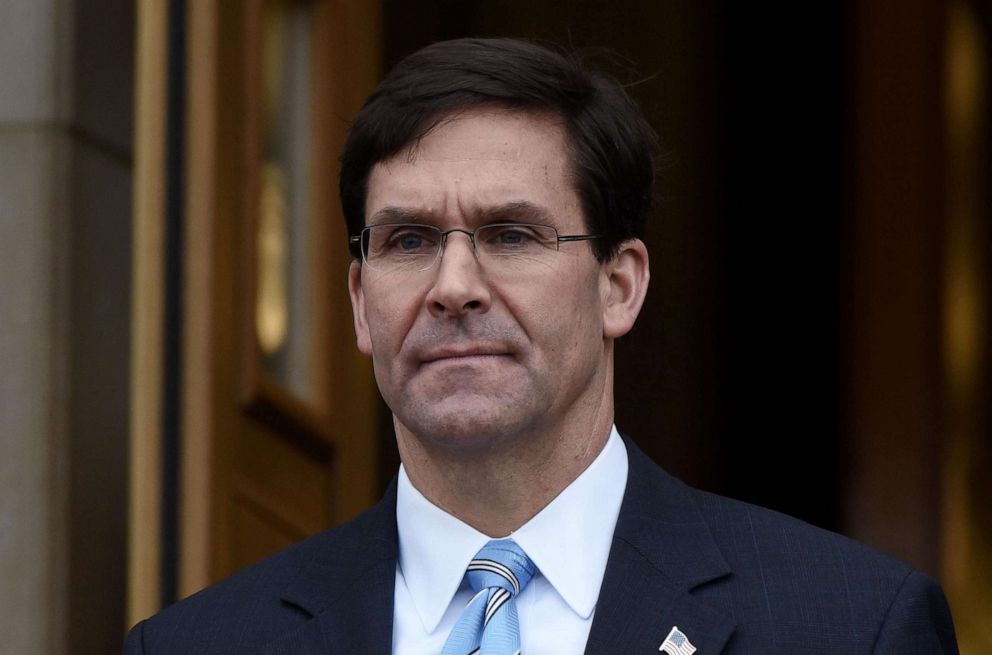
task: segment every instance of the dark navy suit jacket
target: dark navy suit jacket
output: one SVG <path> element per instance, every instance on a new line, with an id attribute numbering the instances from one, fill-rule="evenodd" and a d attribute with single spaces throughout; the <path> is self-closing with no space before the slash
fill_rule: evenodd
<path id="1" fill-rule="evenodd" d="M 585 653 L 656 654 L 673 625 L 687 635 L 698 655 L 839 654 L 931 655 L 958 652 L 949 609 L 937 583 L 900 562 L 837 534 L 826 532 L 781 514 L 690 488 L 661 470 L 626 439 L 630 463 L 628 482 Z M 381 502 L 358 519 L 294 545 L 169 608 L 132 628 L 125 645 L 125 655 L 216 655 L 242 653 L 269 655 L 390 654 L 397 546 L 395 481 Z"/>

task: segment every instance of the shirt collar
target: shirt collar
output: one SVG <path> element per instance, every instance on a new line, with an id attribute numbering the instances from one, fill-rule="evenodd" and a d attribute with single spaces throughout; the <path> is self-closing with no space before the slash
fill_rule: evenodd
<path id="1" fill-rule="evenodd" d="M 474 555 L 488 542 L 490 538 L 431 503 L 415 488 L 401 464 L 398 476 L 396 515 L 399 542 L 398 565 L 417 611 L 426 631 L 431 634 L 436 629 L 459 587 L 469 563 Z"/>
<path id="2" fill-rule="evenodd" d="M 625 447 L 614 425 L 605 447 L 587 469 L 526 524 L 509 536 L 521 546 L 544 576 L 576 614 L 587 620 L 592 613 L 600 590 L 627 477 L 628 461 Z M 491 539 L 428 501 L 413 485 L 401 465 L 398 478 L 397 497 L 397 524 L 399 539 L 398 565 L 425 629 L 430 633 L 436 629 L 459 587 L 471 558 Z"/>

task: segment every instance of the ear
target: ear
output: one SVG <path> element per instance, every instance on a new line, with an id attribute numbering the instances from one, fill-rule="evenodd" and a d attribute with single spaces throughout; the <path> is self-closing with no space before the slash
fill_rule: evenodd
<path id="1" fill-rule="evenodd" d="M 645 299 L 650 277 L 649 258 L 646 247 L 640 239 L 631 239 L 622 243 L 619 251 L 613 259 L 603 264 L 601 284 L 603 315 L 603 329 L 605 338 L 616 339 L 629 332 L 633 326 Z"/>
<path id="2" fill-rule="evenodd" d="M 372 352 L 371 340 L 368 326 L 362 282 L 362 267 L 359 262 L 353 260 L 350 265 L 348 276 L 348 285 L 352 308 L 358 350 L 366 355 L 371 356 Z"/>

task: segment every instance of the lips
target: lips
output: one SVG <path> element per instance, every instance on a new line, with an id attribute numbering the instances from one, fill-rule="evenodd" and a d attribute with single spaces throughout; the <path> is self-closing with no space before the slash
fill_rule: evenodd
<path id="1" fill-rule="evenodd" d="M 509 351 L 504 347 L 488 345 L 480 346 L 461 346 L 447 347 L 431 350 L 423 354 L 420 358 L 421 363 L 428 364 L 441 361 L 477 358 L 506 356 L 510 355 Z"/>
<path id="2" fill-rule="evenodd" d="M 478 358 L 482 364 L 482 358 L 517 357 L 526 351 L 526 339 L 518 326 L 508 319 L 500 320 L 491 314 L 486 316 L 473 315 L 459 321 L 433 321 L 426 316 L 413 327 L 407 335 L 402 346 L 402 357 L 409 366 L 424 366 L 434 363 L 455 363 L 464 359 L 466 364 L 471 364 L 471 358 Z"/>

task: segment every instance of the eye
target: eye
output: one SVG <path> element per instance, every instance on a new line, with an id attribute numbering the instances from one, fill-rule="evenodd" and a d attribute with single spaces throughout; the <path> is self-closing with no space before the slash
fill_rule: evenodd
<path id="1" fill-rule="evenodd" d="M 385 241 L 384 246 L 385 251 L 404 254 L 418 254 L 432 252 L 436 246 L 437 240 L 436 235 L 430 228 L 414 226 L 401 226 L 392 230 Z"/>
<path id="2" fill-rule="evenodd" d="M 394 239 L 394 242 L 397 247 L 402 250 L 412 250 L 422 246 L 423 240 L 422 236 L 415 234 L 406 233 L 400 235 Z"/>
<path id="3" fill-rule="evenodd" d="M 518 224 L 507 224 L 505 225 L 491 225 L 482 230 L 480 236 L 487 248 L 499 251 L 514 251 L 528 249 L 542 241 L 534 226 Z"/>
<path id="4" fill-rule="evenodd" d="M 501 231 L 498 235 L 498 239 L 501 244 L 508 245 L 518 245 L 532 239 L 532 236 L 525 231 L 520 229 L 507 229 Z"/>

